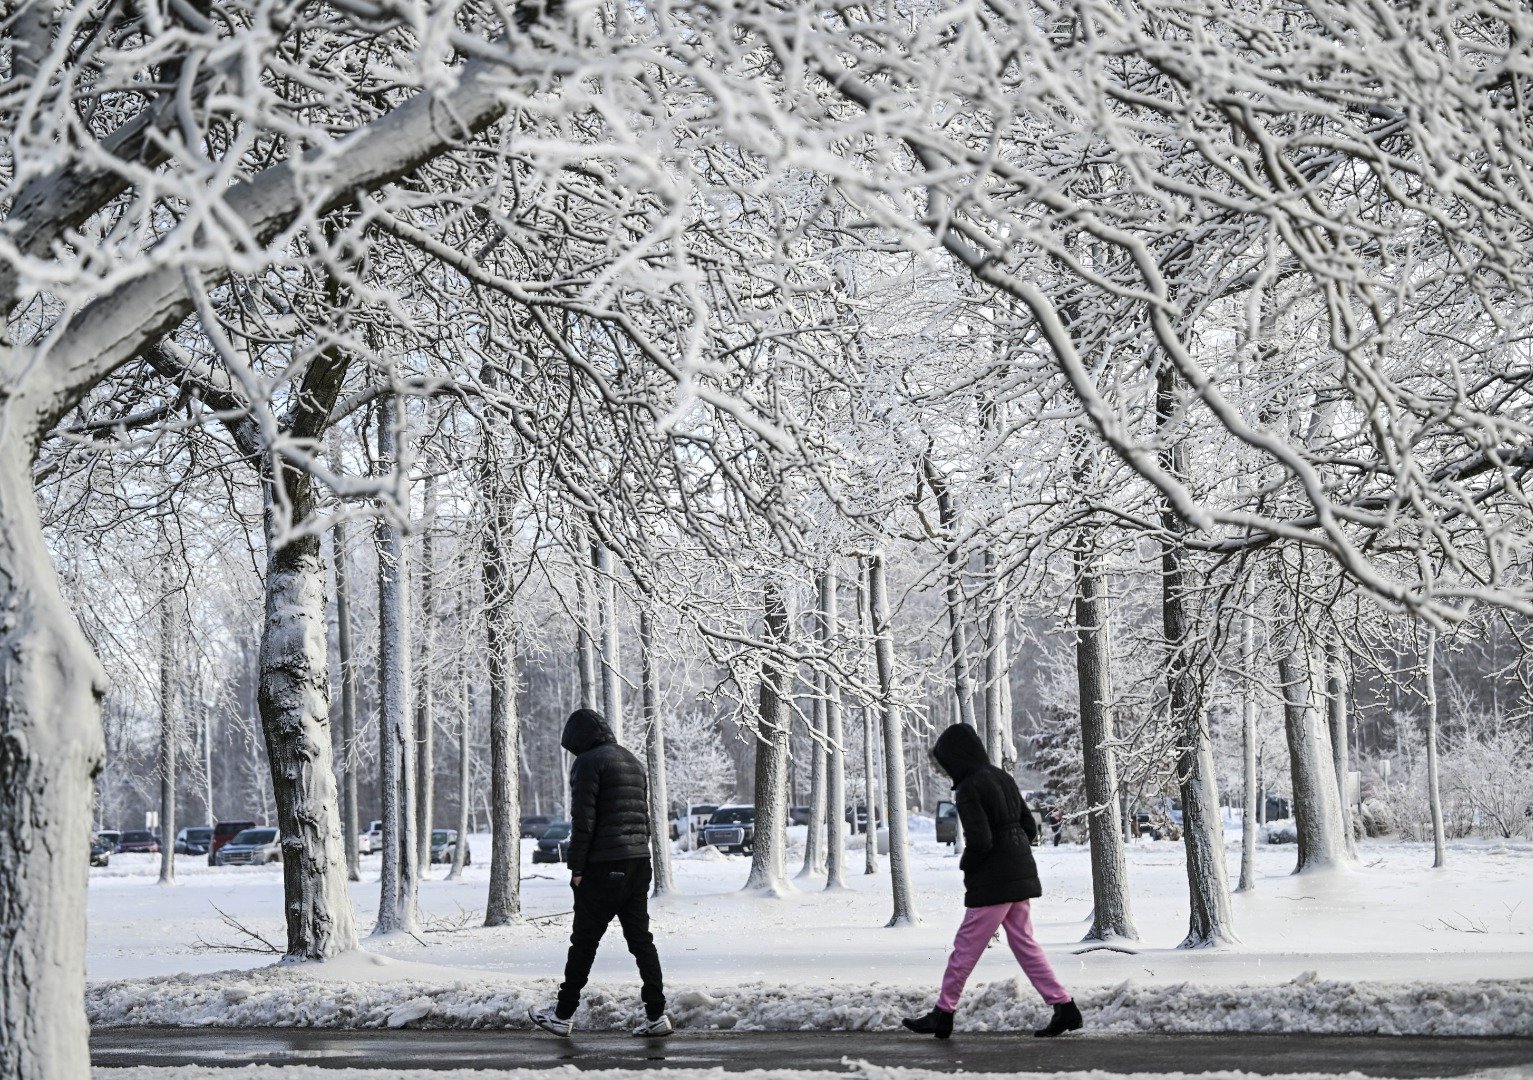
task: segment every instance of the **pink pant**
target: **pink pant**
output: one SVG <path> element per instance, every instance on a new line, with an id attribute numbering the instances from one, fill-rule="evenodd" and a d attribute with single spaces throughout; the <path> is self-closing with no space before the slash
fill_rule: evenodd
<path id="1" fill-rule="evenodd" d="M 997 929 L 1004 927 L 1011 950 L 1032 984 L 1048 1004 L 1056 1004 L 1071 1000 L 1071 995 L 1058 980 L 1042 948 L 1033 937 L 1029 903 L 1025 900 L 1006 904 L 968 908 L 956 936 L 937 1002 L 937 1008 L 947 1011 L 955 1009 L 968 978 Z"/>

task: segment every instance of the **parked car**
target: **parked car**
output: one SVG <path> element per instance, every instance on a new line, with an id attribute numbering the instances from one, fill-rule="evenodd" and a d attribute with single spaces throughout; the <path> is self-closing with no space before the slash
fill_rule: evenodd
<path id="1" fill-rule="evenodd" d="M 458 838 L 457 830 L 441 829 L 434 829 L 431 835 L 429 862 L 434 863 L 448 863 L 453 861 Z M 471 848 L 465 839 L 464 844 L 464 864 L 471 864 Z"/>
<path id="2" fill-rule="evenodd" d="M 1135 824 L 1135 832 L 1140 837 L 1148 837 L 1153 840 L 1163 840 L 1163 834 L 1147 811 L 1139 811 L 1134 814 Z"/>
<path id="3" fill-rule="evenodd" d="M 95 835 L 96 839 L 105 846 L 114 854 L 118 851 L 122 835 L 120 831 L 114 830 L 100 830 Z"/>
<path id="4" fill-rule="evenodd" d="M 359 854 L 375 854 L 382 851 L 382 828 L 383 822 L 379 820 L 372 820 L 368 827 L 358 838 L 358 844 Z"/>
<path id="5" fill-rule="evenodd" d="M 844 816 L 847 823 L 853 825 L 853 832 L 857 834 L 866 833 L 868 825 L 867 806 L 863 805 L 849 806 Z M 885 824 L 882 813 L 881 808 L 875 807 L 876 826 L 881 828 Z"/>
<path id="6" fill-rule="evenodd" d="M 540 838 L 544 830 L 553 822 L 552 818 L 546 815 L 528 815 L 520 818 L 520 834 L 523 839 L 529 838 L 536 839 Z"/>
<path id="7" fill-rule="evenodd" d="M 180 830 L 177 835 L 174 849 L 177 854 L 196 855 L 206 855 L 210 849 L 214 831 L 212 827 L 187 827 Z"/>
<path id="8" fill-rule="evenodd" d="M 556 821 L 549 824 L 539 838 L 532 855 L 532 863 L 559 863 L 567 861 L 569 842 L 572 827 L 569 821 Z"/>
<path id="9" fill-rule="evenodd" d="M 118 846 L 118 851 L 125 854 L 130 853 L 159 854 L 161 849 L 160 838 L 150 831 L 143 830 L 124 831 Z"/>
<path id="10" fill-rule="evenodd" d="M 957 839 L 958 819 L 956 804 L 951 801 L 939 801 L 936 806 L 935 817 L 935 831 L 937 843 L 955 844 Z"/>
<path id="11" fill-rule="evenodd" d="M 256 822 L 249 820 L 218 821 L 213 828 L 213 833 L 208 851 L 208 865 L 213 866 L 219 865 L 217 858 L 220 850 L 245 830 L 256 827 Z"/>
<path id="12" fill-rule="evenodd" d="M 811 806 L 793 806 L 789 808 L 789 825 L 809 825 L 812 812 Z"/>
<path id="13" fill-rule="evenodd" d="M 753 850 L 754 828 L 756 817 L 755 805 L 729 805 L 720 807 L 710 818 L 702 833 L 701 844 L 718 848 L 730 853 L 751 854 Z"/>
<path id="14" fill-rule="evenodd" d="M 280 841 L 277 828 L 271 827 L 256 827 L 243 830 L 218 850 L 216 865 L 260 865 L 278 862 L 281 858 Z"/>
<path id="15" fill-rule="evenodd" d="M 110 856 L 115 849 L 114 845 L 109 844 L 102 839 L 99 833 L 91 839 L 89 865 L 104 867 L 108 865 Z"/>
<path id="16" fill-rule="evenodd" d="M 671 840 L 679 840 L 685 832 L 699 832 L 719 807 L 712 804 L 687 804 L 674 815 L 670 823 Z"/>

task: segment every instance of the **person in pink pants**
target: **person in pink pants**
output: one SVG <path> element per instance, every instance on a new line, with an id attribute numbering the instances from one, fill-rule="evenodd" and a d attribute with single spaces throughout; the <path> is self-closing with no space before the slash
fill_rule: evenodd
<path id="1" fill-rule="evenodd" d="M 944 1039 L 951 1036 L 955 1011 L 968 978 L 997 929 L 1003 929 L 1015 958 L 1044 1001 L 1053 1007 L 1053 1017 L 1045 1027 L 1034 1032 L 1036 1037 L 1052 1037 L 1083 1027 L 1081 1012 L 1057 977 L 1032 931 L 1030 901 L 1043 893 L 1032 851 L 1038 827 L 1012 776 L 991 764 L 978 734 L 970 725 L 954 724 L 941 733 L 931 753 L 936 764 L 952 781 L 966 848 L 960 866 L 964 876 L 966 911 L 954 943 L 935 1007 L 925 1016 L 903 1019 L 905 1028 Z"/>

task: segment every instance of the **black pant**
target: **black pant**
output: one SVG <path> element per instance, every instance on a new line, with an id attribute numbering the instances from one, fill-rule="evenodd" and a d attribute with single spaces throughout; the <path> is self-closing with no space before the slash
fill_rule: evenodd
<path id="1" fill-rule="evenodd" d="M 572 932 L 563 982 L 559 991 L 556 1012 L 562 1019 L 574 1015 L 602 938 L 614 916 L 619 920 L 628 948 L 636 960 L 642 983 L 642 998 L 649 1019 L 658 1018 L 666 1009 L 660 960 L 649 926 L 647 900 L 653 872 L 649 858 L 618 861 L 588 863 L 584 869 L 581 884 L 574 888 L 574 915 Z"/>

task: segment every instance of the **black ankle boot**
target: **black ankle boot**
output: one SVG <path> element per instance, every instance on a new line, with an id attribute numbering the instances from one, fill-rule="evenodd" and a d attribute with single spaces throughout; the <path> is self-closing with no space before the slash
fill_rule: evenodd
<path id="1" fill-rule="evenodd" d="M 1072 1000 L 1053 1005 L 1053 1017 L 1047 1026 L 1034 1032 L 1035 1037 L 1044 1038 L 1052 1038 L 1069 1031 L 1080 1030 L 1083 1026 L 1082 1015 L 1074 1002 Z"/>
<path id="2" fill-rule="evenodd" d="M 902 1022 L 907 1029 L 919 1034 L 930 1034 L 939 1039 L 946 1039 L 951 1036 L 953 1028 L 953 1012 L 934 1007 L 928 1014 L 920 1017 L 904 1018 Z"/>

